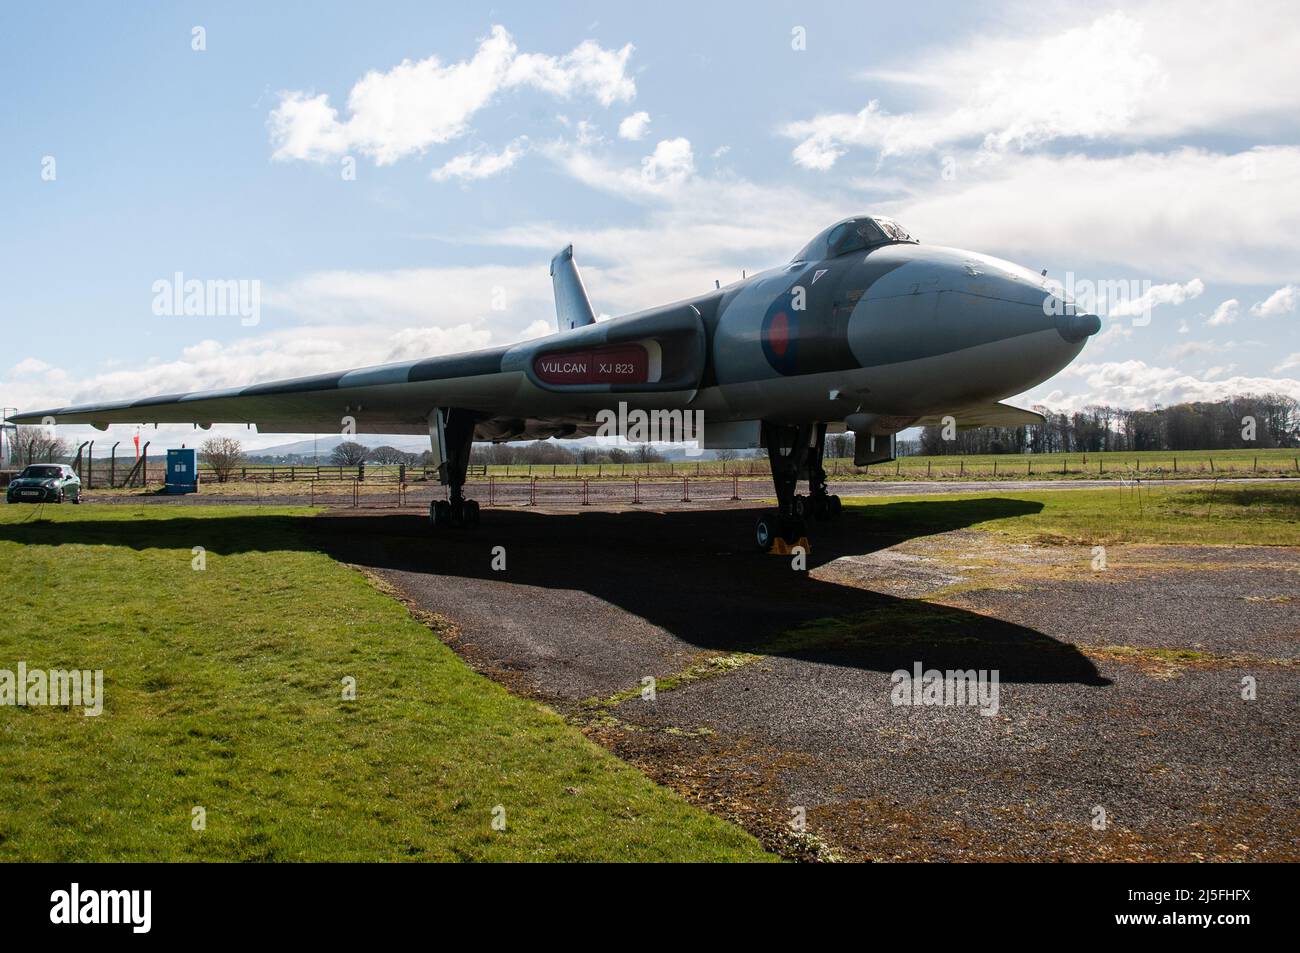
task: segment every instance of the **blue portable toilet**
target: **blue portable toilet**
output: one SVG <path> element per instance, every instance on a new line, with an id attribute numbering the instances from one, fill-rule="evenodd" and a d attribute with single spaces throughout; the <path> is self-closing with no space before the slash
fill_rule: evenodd
<path id="1" fill-rule="evenodd" d="M 167 449 L 165 491 L 170 494 L 176 494 L 197 492 L 199 488 L 199 478 L 197 464 L 197 453 L 194 448 Z"/>

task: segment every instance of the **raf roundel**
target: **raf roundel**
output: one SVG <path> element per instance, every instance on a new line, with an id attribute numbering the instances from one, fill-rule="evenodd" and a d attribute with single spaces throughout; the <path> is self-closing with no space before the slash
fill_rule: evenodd
<path id="1" fill-rule="evenodd" d="M 764 354 L 769 364 L 782 375 L 790 375 L 797 372 L 798 345 L 796 312 L 790 307 L 789 295 L 782 295 L 769 308 L 762 321 L 760 338 Z"/>

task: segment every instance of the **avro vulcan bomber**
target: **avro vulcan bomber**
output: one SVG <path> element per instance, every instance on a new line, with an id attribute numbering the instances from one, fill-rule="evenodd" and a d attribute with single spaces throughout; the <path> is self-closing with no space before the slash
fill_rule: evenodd
<path id="1" fill-rule="evenodd" d="M 358 433 L 428 433 L 447 498 L 431 504 L 430 519 L 436 529 L 477 524 L 479 507 L 463 493 L 472 442 L 588 437 L 616 411 L 702 413 L 702 447 L 768 450 L 778 509 L 759 518 L 754 537 L 761 547 L 805 536 L 808 521 L 836 518 L 839 498 L 829 493 L 822 461 L 827 432 L 854 432 L 858 466 L 892 461 L 898 431 L 952 417 L 958 427 L 1011 426 L 1041 422 L 1039 415 L 999 402 L 1047 380 L 1074 359 L 1101 324 L 1097 316 L 1080 312 L 1032 270 L 982 254 L 921 244 L 895 222 L 878 216 L 857 216 L 835 223 L 808 242 L 790 262 L 694 297 L 597 322 L 569 246 L 550 262 L 559 329 L 547 337 L 484 350 L 220 390 L 66 407 L 15 415 L 15 423 L 87 423 L 101 429 L 115 423 L 248 423 L 264 433 L 338 433 L 348 417 Z"/>

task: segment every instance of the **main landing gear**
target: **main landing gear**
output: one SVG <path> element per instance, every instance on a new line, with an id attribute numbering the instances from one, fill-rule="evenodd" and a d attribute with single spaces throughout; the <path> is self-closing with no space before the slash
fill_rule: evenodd
<path id="1" fill-rule="evenodd" d="M 826 475 L 822 463 L 825 444 L 826 424 L 814 424 L 790 426 L 763 423 L 763 439 L 768 452 L 778 503 L 776 512 L 762 515 L 755 526 L 755 542 L 765 552 L 788 552 L 794 546 L 802 546 L 808 553 L 807 524 L 809 520 L 835 520 L 841 515 L 840 497 L 828 493 Z M 808 479 L 809 495 L 800 495 L 795 492 L 800 479 Z"/>
<path id="2" fill-rule="evenodd" d="M 476 420 L 471 412 L 458 409 L 438 409 L 430 417 L 430 433 L 435 459 L 440 460 L 439 469 L 440 481 L 448 487 L 448 499 L 432 501 L 429 508 L 430 526 L 436 530 L 458 527 L 472 528 L 478 525 L 480 514 L 478 501 L 464 498 L 463 494 Z"/>
<path id="3" fill-rule="evenodd" d="M 431 524 L 435 529 L 458 527 L 472 528 L 478 525 L 480 516 L 479 505 L 477 501 L 463 498 L 459 500 L 438 500 L 430 503 L 429 516 Z"/>

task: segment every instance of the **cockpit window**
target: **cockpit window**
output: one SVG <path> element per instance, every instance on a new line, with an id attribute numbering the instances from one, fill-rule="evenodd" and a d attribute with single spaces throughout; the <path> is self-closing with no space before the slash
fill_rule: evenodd
<path id="1" fill-rule="evenodd" d="M 888 218 L 863 216 L 844 220 L 823 231 L 804 247 L 792 260 L 796 262 L 818 260 L 835 257 L 879 245 L 894 242 L 917 242 L 900 225 Z"/>
<path id="2" fill-rule="evenodd" d="M 876 224 L 884 231 L 890 241 L 903 242 L 917 242 L 912 236 L 896 222 L 891 219 L 879 217 L 875 219 Z"/>

